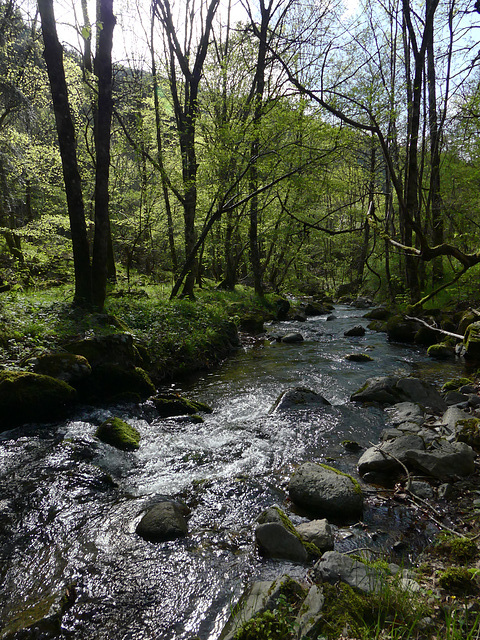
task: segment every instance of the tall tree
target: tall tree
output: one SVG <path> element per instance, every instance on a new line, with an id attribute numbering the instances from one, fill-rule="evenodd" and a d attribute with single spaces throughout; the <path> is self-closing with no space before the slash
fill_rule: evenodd
<path id="1" fill-rule="evenodd" d="M 108 208 L 109 192 L 110 138 L 112 107 L 112 64 L 111 57 L 113 30 L 115 23 L 113 12 L 113 0 L 99 0 L 98 46 L 95 61 L 95 72 L 98 77 L 98 93 L 95 129 L 96 162 L 95 171 L 95 231 L 93 247 L 92 266 L 90 262 L 90 250 L 86 227 L 84 203 L 80 173 L 76 150 L 77 144 L 76 134 L 71 110 L 63 60 L 63 49 L 58 38 L 52 0 L 38 0 L 44 44 L 44 55 L 47 67 L 54 109 L 70 223 L 74 261 L 75 281 L 74 302 L 82 304 L 93 304 L 101 310 L 105 301 L 110 230 Z"/>
<path id="2" fill-rule="evenodd" d="M 164 32 L 168 61 L 169 81 L 178 134 L 181 155 L 183 190 L 181 197 L 184 219 L 185 249 L 186 261 L 193 252 L 196 242 L 197 182 L 196 128 L 198 115 L 199 90 L 205 61 L 210 43 L 213 20 L 219 4 L 219 0 L 209 0 L 205 3 L 201 0 L 200 10 L 195 11 L 195 5 L 190 6 L 187 2 L 184 19 L 185 38 L 182 46 L 179 33 L 175 27 L 174 18 L 169 0 L 154 0 L 154 6 Z M 194 297 L 193 291 L 197 270 L 197 261 L 193 260 L 184 282 L 183 296 Z M 181 81 L 178 75 L 178 70 L 181 75 Z"/>
<path id="3" fill-rule="evenodd" d="M 41 18 L 44 47 L 44 54 L 49 78 L 61 157 L 72 239 L 75 280 L 74 302 L 82 304 L 92 302 L 92 288 L 90 258 L 81 181 L 76 152 L 76 134 L 69 102 L 68 91 L 63 62 L 63 49 L 58 38 L 53 6 L 53 0 L 38 0 L 38 6 Z"/>
<path id="4" fill-rule="evenodd" d="M 98 93 L 95 128 L 96 169 L 95 174 L 95 231 L 93 247 L 92 272 L 92 302 L 99 308 L 103 308 L 106 296 L 109 250 L 111 246 L 111 238 L 109 208 L 110 137 L 113 105 L 112 94 L 112 54 L 113 32 L 116 21 L 113 11 L 113 0 L 99 0 L 99 10 L 100 24 L 97 51 L 95 58 L 95 73 L 98 79 Z"/>

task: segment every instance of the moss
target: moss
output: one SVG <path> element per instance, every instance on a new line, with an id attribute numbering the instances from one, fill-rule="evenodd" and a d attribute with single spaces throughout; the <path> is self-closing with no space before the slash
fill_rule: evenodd
<path id="1" fill-rule="evenodd" d="M 171 417 L 183 415 L 195 415 L 199 412 L 210 413 L 213 411 L 211 407 L 204 403 L 188 399 L 175 394 L 158 394 L 152 398 L 152 400 L 158 412 L 160 417 Z"/>
<path id="2" fill-rule="evenodd" d="M 57 418 L 63 415 L 66 407 L 76 399 L 76 390 L 66 383 L 49 376 L 19 371 L 2 371 L 0 375 L 0 429 L 8 429 L 15 425 L 29 421 L 48 420 Z"/>
<path id="3" fill-rule="evenodd" d="M 96 367 L 79 390 L 81 394 L 89 399 L 102 400 L 114 397 L 118 399 L 123 395 L 137 394 L 142 397 L 146 397 L 152 395 L 156 390 L 147 373 L 139 367 L 129 368 L 125 368 L 116 364 L 106 363 Z"/>
<path id="4" fill-rule="evenodd" d="M 473 561 L 478 556 L 478 549 L 474 541 L 468 538 L 445 534 L 440 534 L 431 550 L 434 555 L 439 555 L 448 558 L 451 562 L 466 563 Z"/>
<path id="5" fill-rule="evenodd" d="M 386 321 L 376 320 L 372 320 L 367 326 L 368 329 L 373 331 L 380 332 L 386 332 L 387 330 L 387 323 Z"/>
<path id="6" fill-rule="evenodd" d="M 474 382 L 469 378 L 461 377 L 459 378 L 452 379 L 446 382 L 442 387 L 442 391 L 446 391 L 457 390 L 465 385 L 470 385 Z"/>
<path id="7" fill-rule="evenodd" d="M 474 574 L 465 567 L 449 567 L 438 575 L 438 582 L 441 587 L 450 593 L 461 595 L 472 595 L 477 593 L 478 589 L 474 579 Z"/>
<path id="8" fill-rule="evenodd" d="M 469 445 L 476 450 L 480 450 L 480 419 L 476 418 L 468 418 L 470 419 L 461 420 L 456 423 L 456 437 L 457 441 L 465 443 Z"/>
<path id="9" fill-rule="evenodd" d="M 357 452 L 361 450 L 362 450 L 362 446 L 358 443 L 355 441 L 347 439 L 346 439 L 341 442 L 341 443 L 344 448 L 348 451 L 353 452 Z"/>
<path id="10" fill-rule="evenodd" d="M 373 361 L 373 358 L 367 354 L 363 353 L 357 353 L 353 354 L 349 354 L 345 356 L 345 359 L 355 362 L 369 362 Z"/>
<path id="11" fill-rule="evenodd" d="M 454 354 L 454 349 L 450 346 L 444 343 L 436 343 L 428 347 L 427 351 L 427 355 L 432 358 L 441 360 L 451 358 Z"/>
<path id="12" fill-rule="evenodd" d="M 117 417 L 111 417 L 102 423 L 95 432 L 95 436 L 104 442 L 121 450 L 127 451 L 131 451 L 139 448 L 140 436 L 139 432 L 132 426 Z"/>
<path id="13" fill-rule="evenodd" d="M 234 635 L 234 640 L 293 640 L 297 635 L 295 620 L 307 593 L 297 582 L 288 576 L 281 583 L 272 609 L 263 610 L 244 622 Z M 271 591 L 276 589 L 276 581 L 271 586 Z"/>
<path id="14" fill-rule="evenodd" d="M 332 585 L 324 582 L 323 587 L 325 602 L 322 610 L 323 618 L 320 632 L 326 634 L 328 638 L 339 638 L 347 628 L 348 634 L 352 636 L 358 636 L 364 628 L 366 624 L 372 624 L 375 619 L 375 610 L 371 597 L 366 595 L 355 592 L 351 587 L 343 583 Z"/>
<path id="15" fill-rule="evenodd" d="M 358 481 L 349 474 L 341 471 L 331 466 L 320 463 L 317 464 L 327 470 L 332 471 L 339 475 L 349 478 L 353 485 L 355 493 L 363 495 L 361 487 Z"/>
<path id="16" fill-rule="evenodd" d="M 309 555 L 315 558 L 321 557 L 322 553 L 315 544 L 305 541 L 295 528 L 293 524 L 283 510 L 276 506 L 271 507 L 277 512 L 284 527 L 291 533 L 300 540 L 307 551 Z"/>

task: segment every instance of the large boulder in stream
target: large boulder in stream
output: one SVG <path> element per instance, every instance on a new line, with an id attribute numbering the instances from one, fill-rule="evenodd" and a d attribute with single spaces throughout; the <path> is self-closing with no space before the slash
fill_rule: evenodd
<path id="1" fill-rule="evenodd" d="M 129 332 L 95 336 L 71 342 L 65 345 L 65 349 L 70 353 L 80 355 L 87 359 L 92 368 L 105 363 L 112 364 L 116 364 L 125 369 L 131 368 L 143 364 L 142 359 L 139 352 L 134 344 L 133 337 Z"/>
<path id="2" fill-rule="evenodd" d="M 1 371 L 0 376 L 0 431 L 4 431 L 23 423 L 28 422 L 48 421 L 59 418 L 65 415 L 68 408 L 76 399 L 77 394 L 74 388 L 64 382 L 52 377 L 23 371 Z"/>
<path id="3" fill-rule="evenodd" d="M 302 537 L 288 517 L 279 507 L 274 506 L 264 511 L 257 520 L 257 525 L 255 531 L 255 537 L 257 545 L 261 554 L 273 558 L 284 559 L 296 562 L 305 562 L 311 557 L 319 557 L 321 553 L 314 543 Z"/>
<path id="4" fill-rule="evenodd" d="M 150 398 L 157 410 L 159 417 L 163 418 L 196 414 L 200 412 L 208 413 L 212 413 L 212 408 L 206 404 L 195 400 L 191 400 L 174 393 L 162 393 Z"/>
<path id="5" fill-rule="evenodd" d="M 364 385 L 350 397 L 351 401 L 378 403 L 384 405 L 391 405 L 406 401 L 415 403 L 426 409 L 436 412 L 442 412 L 446 410 L 447 406 L 446 402 L 434 387 L 428 383 L 417 378 L 400 378 L 393 376 L 387 376 L 383 377 L 376 377 L 368 379 Z"/>
<path id="6" fill-rule="evenodd" d="M 316 392 L 303 387 L 298 387 L 284 391 L 281 395 L 280 395 L 269 413 L 277 413 L 293 411 L 300 409 L 314 408 L 317 406 L 330 406 L 330 402 Z"/>
<path id="7" fill-rule="evenodd" d="M 156 504 L 147 511 L 138 524 L 136 528 L 136 533 L 144 539 L 151 542 L 160 542 L 172 540 L 186 536 L 188 532 L 188 526 L 186 518 L 188 510 L 179 503 L 174 501 L 164 501 Z"/>
<path id="8" fill-rule="evenodd" d="M 135 428 L 127 423 L 123 420 L 117 417 L 110 417 L 101 424 L 95 432 L 95 436 L 103 442 L 123 451 L 132 451 L 139 448 L 140 434 Z"/>
<path id="9" fill-rule="evenodd" d="M 143 397 L 147 397 L 155 393 L 156 389 L 145 370 L 138 365 L 143 364 L 143 359 L 135 345 L 131 334 L 126 332 L 107 335 L 96 336 L 68 343 L 65 348 L 68 352 L 86 358 L 92 369 L 91 375 L 79 381 L 75 385 L 81 397 L 88 400 L 98 401 L 108 399 L 126 399 L 139 400 Z"/>
<path id="10" fill-rule="evenodd" d="M 363 513 L 363 494 L 359 483 L 352 477 L 334 468 L 319 463 L 306 462 L 297 469 L 291 478 L 288 489 L 291 500 L 299 507 L 303 509 L 309 514 L 323 516 L 331 516 L 334 520 L 345 522 L 355 520 Z"/>
<path id="11" fill-rule="evenodd" d="M 75 384 L 89 376 L 91 373 L 91 367 L 87 359 L 80 355 L 69 353 L 52 353 L 39 356 L 34 365 L 34 372 L 43 375 L 47 375 L 56 378 L 74 386 Z"/>
<path id="12" fill-rule="evenodd" d="M 358 464 L 359 473 L 367 479 L 367 474 L 372 474 L 370 478 L 381 484 L 382 480 L 381 475 L 386 480 L 408 470 L 423 474 L 444 481 L 457 477 L 463 477 L 473 474 L 475 453 L 470 446 L 462 442 L 449 442 L 441 437 L 426 444 L 423 438 L 417 435 L 410 434 L 401 436 L 368 449 L 360 458 Z"/>

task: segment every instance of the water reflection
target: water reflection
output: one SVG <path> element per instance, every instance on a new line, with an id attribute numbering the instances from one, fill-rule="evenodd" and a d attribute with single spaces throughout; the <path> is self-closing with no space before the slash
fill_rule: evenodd
<path id="1" fill-rule="evenodd" d="M 33 427 L 0 436 L 0 582 L 2 586 L 0 620 L 4 629 L 23 613 L 75 583 L 77 600 L 64 616 L 62 631 L 48 637 L 83 639 L 185 640 L 195 634 L 203 640 L 217 638 L 233 602 L 249 579 L 270 579 L 282 571 L 301 576 L 305 567 L 258 558 L 254 547 L 252 523 L 261 510 L 275 503 L 289 509 L 285 488 L 294 466 L 305 460 L 334 461 L 339 468 L 353 473 L 358 456 L 343 449 L 342 440 L 354 440 L 364 446 L 377 439 L 386 419 L 382 411 L 349 404 L 349 397 L 369 376 L 422 371 L 436 380 L 461 374 L 455 362 L 446 369 L 431 365 L 423 350 L 387 343 L 384 335 L 371 332 L 360 338 L 344 338 L 344 331 L 355 324 L 367 324 L 360 311 L 340 307 L 336 312 L 337 320 L 327 323 L 324 317 L 269 327 L 270 332 L 301 331 L 306 341 L 294 346 L 267 339 L 241 352 L 217 370 L 188 383 L 176 384 L 175 389 L 213 405 L 215 411 L 201 423 L 156 419 L 151 406 L 86 410 L 68 423 L 40 429 Z M 188 538 L 163 544 L 147 543 L 135 534 L 135 526 L 146 508 L 164 494 L 185 500 L 191 509 Z M 410 526 L 405 514 L 380 500 L 355 531 L 355 544 L 370 543 L 374 531 L 379 545 L 387 544 L 393 531 Z M 95 427 L 111 414 L 120 414 L 141 432 L 141 449 L 134 453 L 120 452 L 94 439 Z M 325 396 L 334 406 L 275 416 L 269 411 L 281 391 L 303 385 Z M 365 364 L 345 360 L 346 353 L 367 352 L 375 359 Z M 354 542 L 338 534 L 337 549 L 347 549 Z M 303 520 L 300 514 L 291 513 L 295 522 Z"/>

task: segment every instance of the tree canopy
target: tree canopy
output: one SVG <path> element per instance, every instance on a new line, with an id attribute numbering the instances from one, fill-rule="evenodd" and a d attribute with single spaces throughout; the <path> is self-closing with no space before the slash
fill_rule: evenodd
<path id="1" fill-rule="evenodd" d="M 446 0 L 372 2 L 361 0 L 349 9 L 341 2 L 321 3 L 304 0 L 244 0 L 239 11 L 230 1 L 202 0 L 184 4 L 164 0 L 142 3 L 97 0 L 95 16 L 90 16 L 87 2 L 57 5 L 55 1 L 0 0 L 0 221 L 2 236 L 2 277 L 7 286 L 29 286 L 69 280 L 74 302 L 101 307 L 117 276 L 128 285 L 133 272 L 157 282 L 172 282 L 172 295 L 192 296 L 207 278 L 230 290 L 239 282 L 251 284 L 260 296 L 267 290 L 301 292 L 361 291 L 420 303 L 469 273 L 469 286 L 476 287 L 480 257 L 477 193 L 480 80 L 476 35 L 480 17 L 473 2 Z"/>

